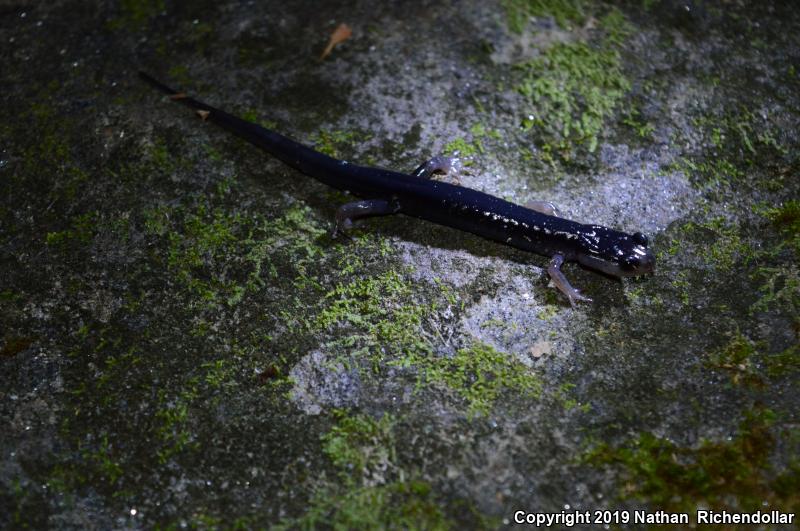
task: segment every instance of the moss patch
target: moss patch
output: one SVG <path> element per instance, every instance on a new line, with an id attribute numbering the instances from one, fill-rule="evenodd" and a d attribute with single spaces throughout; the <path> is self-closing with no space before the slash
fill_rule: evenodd
<path id="1" fill-rule="evenodd" d="M 784 241 L 783 245 L 787 246 L 795 252 L 796 256 L 800 256 L 800 201 L 793 199 L 785 202 L 782 206 L 767 208 L 760 212 L 771 221 L 778 230 Z"/>
<path id="2" fill-rule="evenodd" d="M 581 0 L 504 0 L 502 4 L 505 10 L 508 24 L 511 30 L 518 33 L 523 30 L 530 17 L 537 17 L 552 16 L 561 28 L 569 29 L 574 24 L 581 24 L 586 16 L 585 2 Z"/>
<path id="3" fill-rule="evenodd" d="M 341 158 L 348 154 L 352 154 L 353 150 L 356 145 L 369 139 L 369 135 L 362 132 L 354 131 L 347 131 L 320 129 L 312 139 L 312 141 L 316 150 L 335 158 Z"/>
<path id="4" fill-rule="evenodd" d="M 339 285 L 325 296 L 327 303 L 312 323 L 312 329 L 325 330 L 338 338 L 327 345 L 344 349 L 348 355 L 339 359 L 344 363 L 352 363 L 354 358 L 367 361 L 375 372 L 388 365 L 413 369 L 416 373 L 418 386 L 426 385 L 444 386 L 466 402 L 469 415 L 486 414 L 503 392 L 517 393 L 530 398 L 537 398 L 541 392 L 542 384 L 534 372 L 508 354 L 500 352 L 485 344 L 475 343 L 457 351 L 452 358 L 435 353 L 434 338 L 437 331 L 426 327 L 443 307 L 458 308 L 458 298 L 440 283 L 438 297 L 434 296 L 428 304 L 420 302 L 422 298 L 398 272 L 390 270 L 378 276 L 366 278 Z"/>
<path id="5" fill-rule="evenodd" d="M 178 281 L 205 305 L 215 306 L 222 303 L 232 306 L 238 304 L 246 294 L 264 286 L 263 276 L 277 277 L 278 273 L 272 260 L 280 260 L 281 256 L 294 260 L 294 264 L 301 276 L 308 261 L 319 256 L 322 251 L 314 241 L 326 233 L 310 218 L 310 208 L 303 206 L 292 207 L 277 219 L 269 220 L 260 215 L 238 212 L 223 206 L 213 206 L 201 201 L 197 206 L 173 208 L 157 207 L 144 212 L 144 227 L 152 235 L 166 241 L 166 265 L 177 274 Z"/>
<path id="6" fill-rule="evenodd" d="M 584 144 L 590 153 L 595 151 L 601 131 L 606 120 L 616 112 L 631 86 L 623 71 L 619 48 L 629 30 L 623 16 L 616 10 L 601 19 L 601 26 L 606 36 L 595 43 L 581 41 L 555 44 L 543 52 L 541 56 L 521 66 L 525 76 L 516 88 L 531 104 L 529 116 L 522 125 L 527 129 L 534 130 L 541 139 L 542 149 L 546 154 L 556 152 L 566 159 L 570 158 L 573 144 Z"/>
<path id="7" fill-rule="evenodd" d="M 395 443 L 395 417 L 385 414 L 378 421 L 367 415 L 351 415 L 339 410 L 336 414 L 337 421 L 330 431 L 322 436 L 323 448 L 336 469 L 338 478 L 337 482 L 325 482 L 315 492 L 305 513 L 297 519 L 285 520 L 278 525 L 277 529 L 314 528 L 322 525 L 336 529 L 449 529 L 451 525 L 440 508 L 429 484 L 421 479 L 404 479 L 415 474 L 401 470 L 396 460 Z"/>
<path id="8" fill-rule="evenodd" d="M 79 127 L 74 116 L 66 115 L 52 103 L 52 94 L 58 87 L 58 83 L 53 82 L 37 91 L 32 97 L 37 101 L 26 108 L 10 110 L 9 122 L 22 125 L 9 127 L 7 137 L 19 139 L 28 138 L 32 139 L 20 148 L 21 158 L 10 164 L 11 178 L 4 179 L 0 184 L 12 200 L 17 200 L 24 194 L 14 189 L 16 185 L 26 192 L 34 186 L 41 186 L 47 191 L 37 198 L 44 203 L 42 209 L 53 210 L 53 206 L 62 201 L 72 204 L 79 202 L 82 193 L 89 189 L 90 179 L 87 167 L 74 146 L 80 145 L 78 131 Z"/>
<path id="9" fill-rule="evenodd" d="M 665 511 L 694 513 L 697 507 L 704 506 L 715 510 L 752 511 L 762 509 L 765 502 L 771 507 L 787 511 L 796 511 L 800 502 L 799 491 L 788 490 L 786 486 L 799 484 L 797 463 L 785 470 L 776 472 L 769 458 L 777 440 L 771 430 L 775 415 L 770 410 L 753 410 L 748 413 L 733 438 L 723 442 L 701 441 L 697 447 L 682 447 L 665 438 L 658 437 L 650 433 L 642 433 L 629 443 L 616 448 L 603 443 L 591 451 L 586 458 L 589 463 L 600 466 L 613 466 L 622 476 L 621 498 L 635 497 Z"/>
<path id="10" fill-rule="evenodd" d="M 545 52 L 541 58 L 527 64 L 526 80 L 519 85 L 518 89 L 529 101 L 535 110 L 532 119 L 525 122 L 524 126 L 529 129 L 535 128 L 543 133 L 545 137 L 553 139 L 554 145 L 562 155 L 569 155 L 570 142 L 586 143 L 590 152 L 596 149 L 600 132 L 605 120 L 613 113 L 631 86 L 622 73 L 620 61 L 617 52 L 612 50 L 597 50 L 584 43 L 558 43 Z"/>
<path id="11" fill-rule="evenodd" d="M 88 243 L 94 235 L 95 230 L 94 225 L 97 212 L 92 212 L 84 214 L 78 215 L 72 218 L 69 229 L 47 233 L 45 241 L 49 247 L 60 247 L 65 246 L 74 241 L 81 243 Z"/>
<path id="12" fill-rule="evenodd" d="M 759 212 L 772 222 L 772 228 L 777 230 L 779 239 L 777 243 L 763 250 L 759 255 L 761 265 L 752 276 L 762 282 L 759 292 L 760 298 L 750 309 L 751 313 L 773 311 L 780 311 L 794 321 L 798 338 L 800 341 L 800 288 L 800 270 L 797 265 L 797 261 L 800 256 L 800 201 L 790 200 L 780 207 L 758 208 Z"/>
<path id="13" fill-rule="evenodd" d="M 755 343 L 741 333 L 737 333 L 727 345 L 710 355 L 707 364 L 710 367 L 726 371 L 731 375 L 732 382 L 735 384 L 743 383 L 756 384 L 761 384 L 762 381 L 757 374 L 754 360 L 757 350 Z"/>
<path id="14" fill-rule="evenodd" d="M 488 414 L 496 399 L 504 393 L 512 393 L 521 398 L 539 398 L 543 385 L 538 375 L 508 354 L 500 352 L 488 345 L 481 343 L 475 343 L 468 348 L 460 349 L 452 358 L 444 357 L 409 358 L 402 361 L 405 365 L 413 361 L 419 369 L 425 381 L 435 384 L 442 384 L 454 392 L 467 403 L 469 416 Z"/>
<path id="15" fill-rule="evenodd" d="M 786 163 L 791 164 L 792 153 L 778 124 L 779 119 L 766 113 L 755 114 L 748 108 L 730 109 L 723 108 L 715 114 L 697 116 L 692 119 L 692 124 L 702 136 L 704 149 L 700 152 L 676 162 L 674 168 L 684 171 L 694 186 L 704 190 L 713 197 L 722 197 L 729 193 L 741 194 L 745 187 L 777 191 L 783 188 L 787 176 Z M 764 168 L 771 168 L 768 172 L 758 171 Z"/>
<path id="16" fill-rule="evenodd" d="M 217 392 L 236 384 L 238 373 L 232 370 L 233 364 L 228 356 L 205 362 L 201 352 L 195 359 L 196 369 L 168 377 L 168 382 L 153 376 L 157 370 L 162 379 L 172 368 L 183 363 L 180 358 L 166 354 L 145 337 L 133 342 L 127 341 L 124 350 L 120 330 L 106 328 L 98 330 L 83 329 L 77 333 L 83 345 L 70 352 L 70 357 L 77 362 L 89 361 L 94 369 L 93 374 L 80 380 L 80 384 L 68 390 L 67 413 L 61 425 L 61 435 L 76 445 L 80 459 L 66 454 L 50 476 L 49 482 L 57 489 L 74 489 L 90 484 L 119 491 L 114 496 L 126 497 L 125 489 L 135 482 L 140 469 L 163 464 L 192 452 L 200 447 L 195 409 L 212 406 Z M 148 422 L 141 422 L 138 407 L 148 407 Z M 108 418 L 117 416 L 115 422 L 109 424 Z M 71 368 L 67 375 L 70 380 L 73 376 Z"/>
<path id="17" fill-rule="evenodd" d="M 748 260 L 754 257 L 751 246 L 744 240 L 738 227 L 729 223 L 724 218 L 718 217 L 701 223 L 689 222 L 683 227 L 688 240 L 700 243 L 689 252 L 702 257 L 706 263 L 722 272 L 730 271 L 743 260 Z"/>
<path id="18" fill-rule="evenodd" d="M 423 318 L 435 310 L 435 305 L 423 304 L 416 299 L 410 284 L 395 271 L 391 270 L 377 276 L 361 279 L 345 284 L 340 284 L 326 294 L 325 299 L 328 303 L 314 321 L 314 328 L 329 330 L 342 338 L 336 341 L 343 346 L 356 349 L 350 353 L 372 356 L 373 363 L 381 363 L 380 345 L 391 349 L 390 354 L 396 356 L 417 352 L 429 352 L 432 348 L 421 329 Z"/>
<path id="19" fill-rule="evenodd" d="M 320 527 L 336 529 L 416 529 L 443 530 L 453 528 L 436 502 L 429 484 L 419 479 L 371 487 L 355 486 L 340 491 L 322 490 L 318 491 L 309 503 L 309 510 L 300 518 L 293 520 L 285 520 L 272 529 L 312 529 Z"/>
<path id="20" fill-rule="evenodd" d="M 777 352 L 767 353 L 767 342 L 755 342 L 750 339 L 740 332 L 736 332 L 728 343 L 708 357 L 707 365 L 716 369 L 724 370 L 729 373 L 734 384 L 744 383 L 756 386 L 765 386 L 770 378 L 780 378 L 800 370 L 800 337 L 795 343 L 784 349 Z"/>
<path id="21" fill-rule="evenodd" d="M 457 137 L 445 145 L 443 150 L 444 154 L 451 155 L 458 155 L 469 158 L 478 154 L 481 149 L 478 144 L 469 142 L 461 137 Z"/>
<path id="22" fill-rule="evenodd" d="M 386 481 L 386 475 L 394 473 L 391 469 L 396 460 L 395 453 L 394 428 L 396 420 L 391 414 L 385 414 L 378 420 L 362 415 L 350 416 L 341 411 L 337 413 L 338 423 L 322 437 L 324 451 L 336 467 L 343 471 L 349 477 L 357 477 L 371 483 Z"/>
<path id="23" fill-rule="evenodd" d="M 113 29 L 141 30 L 150 20 L 165 10 L 165 4 L 164 0 L 121 0 L 119 7 L 120 12 L 118 17 L 112 20 L 108 25 Z"/>

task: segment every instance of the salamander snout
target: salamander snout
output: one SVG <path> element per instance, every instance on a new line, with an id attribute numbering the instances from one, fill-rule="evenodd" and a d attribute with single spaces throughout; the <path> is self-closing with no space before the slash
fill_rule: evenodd
<path id="1" fill-rule="evenodd" d="M 641 244 L 637 244 L 632 249 L 628 255 L 623 259 L 621 264 L 626 276 L 635 276 L 650 273 L 655 270 L 655 257 L 651 251 L 646 246 Z M 639 232 L 635 237 L 640 234 L 646 242 L 646 237 Z"/>

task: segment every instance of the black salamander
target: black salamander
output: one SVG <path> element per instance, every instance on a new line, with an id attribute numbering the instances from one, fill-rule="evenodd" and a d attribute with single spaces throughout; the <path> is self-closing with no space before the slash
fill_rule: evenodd
<path id="1" fill-rule="evenodd" d="M 325 155 L 275 132 L 217 109 L 174 90 L 140 71 L 141 78 L 177 101 L 195 110 L 203 118 L 244 139 L 297 170 L 327 185 L 363 199 L 342 205 L 337 211 L 334 235 L 351 227 L 353 220 L 366 217 L 401 213 L 465 231 L 527 251 L 550 257 L 548 272 L 555 285 L 566 295 L 574 307 L 576 301 L 592 301 L 570 285 L 560 268 L 564 262 L 575 261 L 586 267 L 617 277 L 642 275 L 654 271 L 655 259 L 648 247 L 648 238 L 640 232 L 629 234 L 598 225 L 584 224 L 558 217 L 551 203 L 536 202 L 523 207 L 482 192 L 454 184 L 430 179 L 436 171 L 449 171 L 456 161 L 443 157 L 434 157 L 409 174 L 378 168 L 360 166 Z"/>

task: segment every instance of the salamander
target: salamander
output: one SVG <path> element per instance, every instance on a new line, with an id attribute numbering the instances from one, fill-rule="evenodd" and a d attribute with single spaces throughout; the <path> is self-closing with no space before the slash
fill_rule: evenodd
<path id="1" fill-rule="evenodd" d="M 566 296 L 574 308 L 576 301 L 592 301 L 570 285 L 560 268 L 565 262 L 574 261 L 588 268 L 616 277 L 637 276 L 655 271 L 655 258 L 648 246 L 648 238 L 639 231 L 631 234 L 594 224 L 585 224 L 559 217 L 552 203 L 536 202 L 521 206 L 477 190 L 431 178 L 436 172 L 449 171 L 459 162 L 455 159 L 439 156 L 424 163 L 409 174 L 380 168 L 362 166 L 328 156 L 278 133 L 215 108 L 173 89 L 140 71 L 141 78 L 171 98 L 195 110 L 200 117 L 240 137 L 300 172 L 336 189 L 347 192 L 361 199 L 343 205 L 337 210 L 333 236 L 345 231 L 359 218 L 396 214 L 400 213 L 464 231 L 550 258 L 548 272 L 556 287 Z"/>

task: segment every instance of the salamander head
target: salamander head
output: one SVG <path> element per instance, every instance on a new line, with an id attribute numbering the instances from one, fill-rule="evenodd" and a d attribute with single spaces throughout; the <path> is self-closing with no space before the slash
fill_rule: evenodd
<path id="1" fill-rule="evenodd" d="M 653 272 L 655 268 L 655 257 L 648 248 L 648 238 L 642 233 L 627 234 L 600 226 L 594 225 L 587 227 L 581 234 L 582 251 L 578 253 L 577 261 L 587 267 L 618 277 L 637 276 Z"/>

